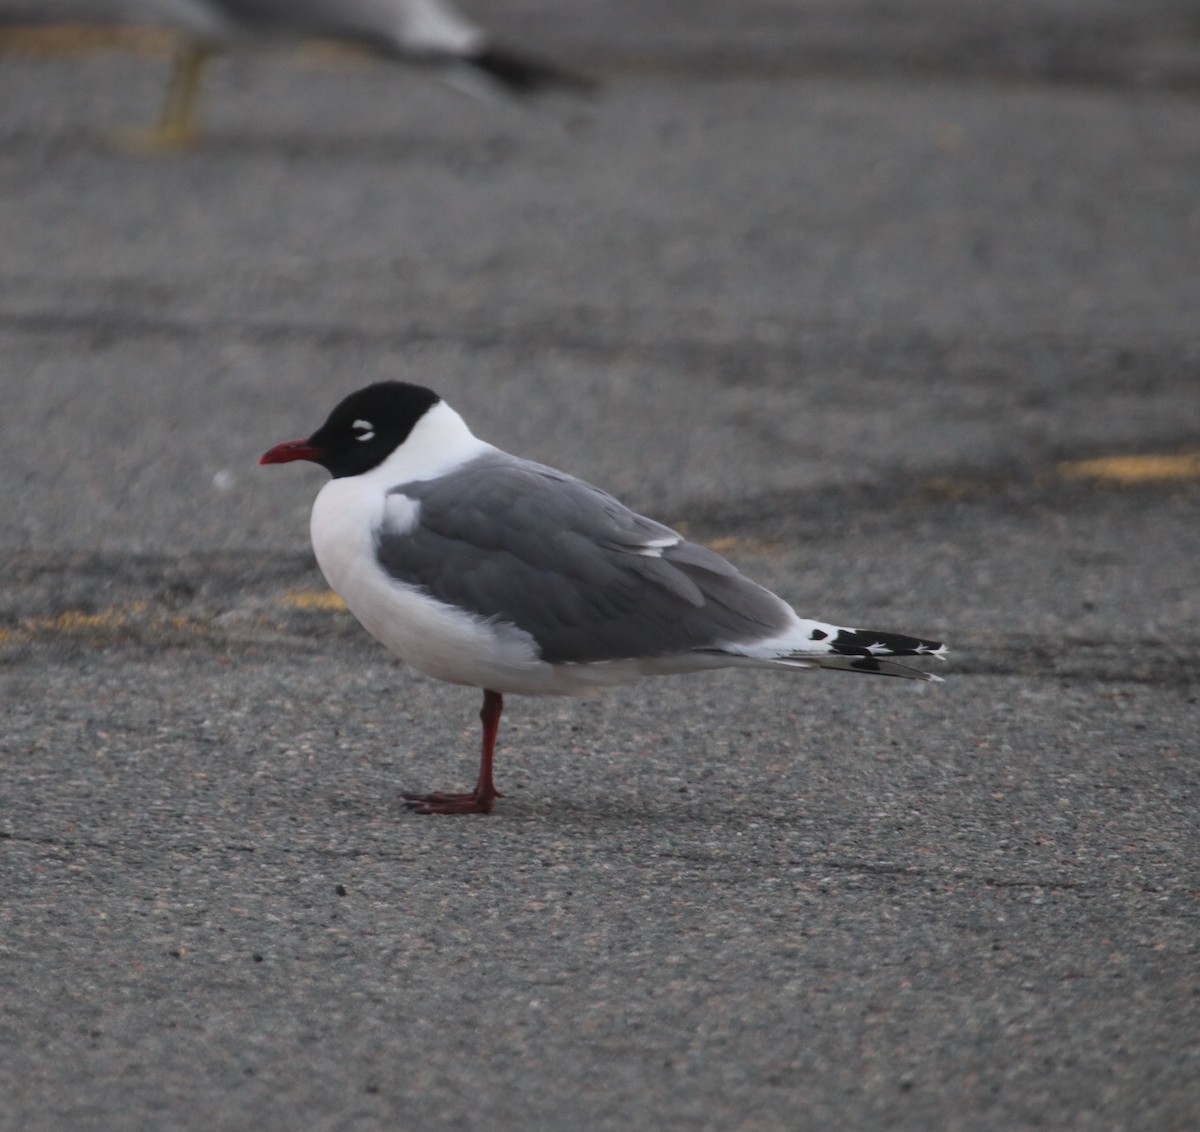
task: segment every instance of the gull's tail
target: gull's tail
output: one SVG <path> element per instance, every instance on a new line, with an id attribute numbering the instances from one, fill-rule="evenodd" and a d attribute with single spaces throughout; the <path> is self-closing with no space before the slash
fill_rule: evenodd
<path id="1" fill-rule="evenodd" d="M 799 618 L 783 635 L 739 647 L 719 650 L 724 654 L 735 653 L 755 663 L 771 667 L 804 668 L 815 667 L 940 682 L 940 677 L 897 659 L 902 658 L 945 660 L 946 647 L 940 642 L 887 632 L 845 628 L 822 622 Z"/>
<path id="2" fill-rule="evenodd" d="M 946 647 L 943 643 L 889 632 L 842 628 L 811 623 L 812 627 L 807 634 L 811 643 L 802 651 L 797 651 L 784 658 L 824 668 L 868 673 L 939 682 L 941 677 L 892 659 L 900 657 L 945 659 Z M 820 653 L 814 647 L 818 639 L 815 635 L 823 631 L 827 634 L 821 642 L 825 647 Z"/>

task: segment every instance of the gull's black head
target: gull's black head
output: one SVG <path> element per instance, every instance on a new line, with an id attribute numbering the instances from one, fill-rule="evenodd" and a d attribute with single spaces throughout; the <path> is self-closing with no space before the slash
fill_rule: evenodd
<path id="1" fill-rule="evenodd" d="M 307 439 L 279 444 L 260 457 L 261 465 L 306 460 L 321 464 L 336 478 L 362 474 L 377 466 L 405 441 L 417 423 L 441 399 L 428 388 L 402 382 L 391 381 L 373 384 L 349 395 L 335 407 L 322 426 Z"/>

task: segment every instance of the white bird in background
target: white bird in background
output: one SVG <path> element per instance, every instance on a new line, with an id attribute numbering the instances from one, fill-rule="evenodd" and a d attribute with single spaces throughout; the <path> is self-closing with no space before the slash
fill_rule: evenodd
<path id="1" fill-rule="evenodd" d="M 321 39 L 355 45 L 387 59 L 446 68 L 463 68 L 509 94 L 527 95 L 552 86 L 588 90 L 591 82 L 553 64 L 495 43 L 485 30 L 458 12 L 447 0 L 85 0 L 87 11 L 97 18 L 164 25 L 176 29 L 182 37 L 157 125 L 147 130 L 126 132 L 123 139 L 130 147 L 149 150 L 181 148 L 193 144 L 198 134 L 197 111 L 203 67 L 212 55 L 234 46 Z"/>
<path id="2" fill-rule="evenodd" d="M 943 658 L 942 643 L 897 634 L 847 628 L 799 617 L 783 600 L 746 578 L 718 554 L 629 509 L 605 492 L 557 470 L 510 455 L 475 437 L 458 414 L 429 389 L 395 381 L 368 386 L 344 399 L 310 438 L 276 445 L 259 462 L 315 461 L 333 474 L 314 502 L 310 531 L 318 563 L 330 585 L 369 632 L 413 667 L 438 679 L 483 688 L 481 766 L 474 790 L 466 793 L 405 794 L 409 806 L 421 813 L 488 813 L 500 795 L 493 782 L 493 758 L 504 693 L 580 695 L 649 675 L 695 672 L 730 666 L 795 670 L 817 667 L 930 680 L 939 678 L 892 658 Z"/>

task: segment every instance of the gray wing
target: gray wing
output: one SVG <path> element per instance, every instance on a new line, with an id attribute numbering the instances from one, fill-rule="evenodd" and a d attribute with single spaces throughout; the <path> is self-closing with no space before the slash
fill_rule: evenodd
<path id="1" fill-rule="evenodd" d="M 556 470 L 497 452 L 475 459 L 442 479 L 397 485 L 392 492 L 418 502 L 417 524 L 405 533 L 382 528 L 377 537 L 378 561 L 393 578 L 423 589 L 437 599 L 515 625 L 532 636 L 544 661 L 562 663 L 669 656 L 777 635 L 795 616 L 782 600 L 745 578 L 720 556 L 635 513 L 607 493 Z"/>

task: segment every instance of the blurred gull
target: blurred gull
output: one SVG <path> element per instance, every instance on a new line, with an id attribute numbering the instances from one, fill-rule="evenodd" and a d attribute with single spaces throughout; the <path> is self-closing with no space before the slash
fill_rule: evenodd
<path id="1" fill-rule="evenodd" d="M 123 140 L 141 149 L 171 149 L 189 146 L 197 136 L 197 110 L 203 66 L 212 55 L 236 45 L 256 46 L 321 39 L 362 47 L 386 59 L 436 66 L 480 77 L 493 88 L 518 96 L 557 86 L 585 90 L 591 85 L 587 80 L 553 64 L 496 44 L 489 35 L 443 0 L 125 0 L 114 0 L 105 6 L 113 18 L 171 26 L 183 35 L 156 126 L 125 134 Z"/>

